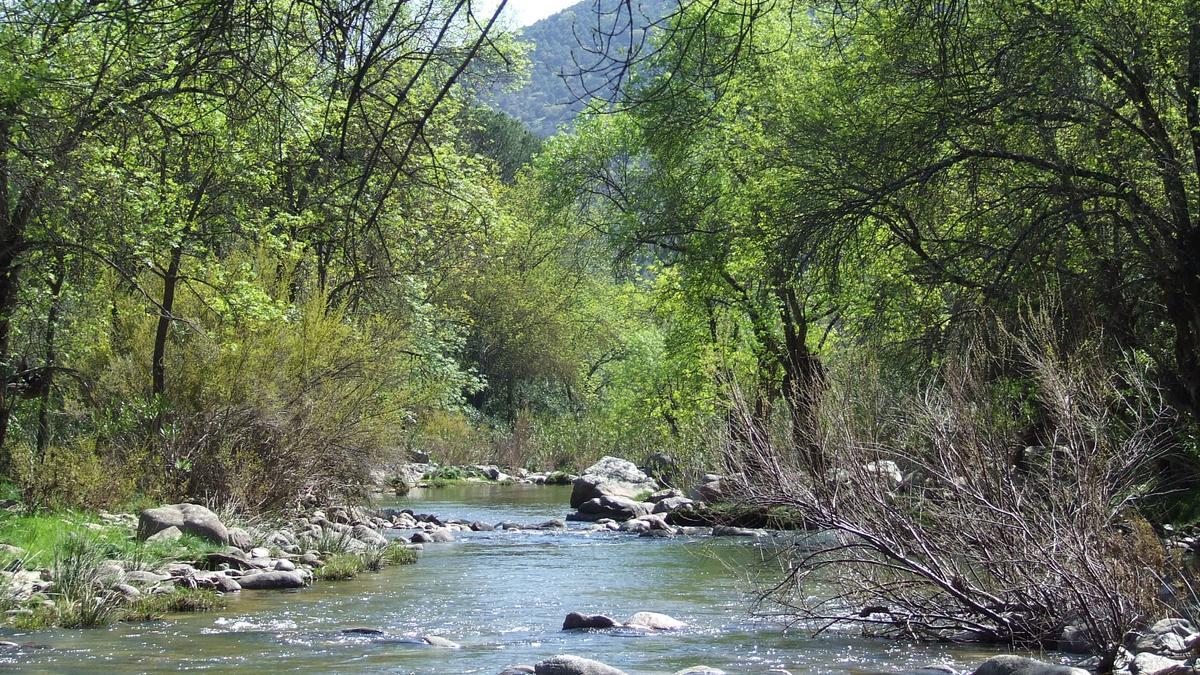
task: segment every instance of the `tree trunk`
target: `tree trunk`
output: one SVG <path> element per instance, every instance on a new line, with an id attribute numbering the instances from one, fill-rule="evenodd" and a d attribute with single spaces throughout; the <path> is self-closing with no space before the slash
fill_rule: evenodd
<path id="1" fill-rule="evenodd" d="M 172 251 L 172 256 L 164 278 L 163 297 L 161 304 L 153 348 L 152 365 L 152 395 L 156 398 L 161 397 L 165 392 L 165 351 L 173 318 L 173 307 L 182 258 L 182 246 L 176 246 Z M 161 428 L 161 414 L 158 423 Z"/>
<path id="2" fill-rule="evenodd" d="M 56 336 L 56 329 L 61 309 L 61 297 L 64 284 L 65 268 L 61 254 L 59 255 L 50 286 L 51 294 L 51 302 L 47 317 L 45 362 L 42 374 L 42 390 L 39 403 L 36 444 L 38 464 L 44 460 L 50 437 L 49 411 L 51 403 L 54 371 L 57 359 Z"/>

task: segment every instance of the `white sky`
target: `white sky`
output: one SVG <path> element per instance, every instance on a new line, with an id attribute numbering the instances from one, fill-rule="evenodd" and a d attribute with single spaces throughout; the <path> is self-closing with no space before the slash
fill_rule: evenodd
<path id="1" fill-rule="evenodd" d="M 578 0 L 509 0 L 504 12 L 519 26 L 526 26 L 555 13 L 580 1 Z"/>

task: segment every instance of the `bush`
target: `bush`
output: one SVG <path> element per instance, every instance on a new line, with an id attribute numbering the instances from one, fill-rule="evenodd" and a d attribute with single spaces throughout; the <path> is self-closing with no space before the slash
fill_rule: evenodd
<path id="1" fill-rule="evenodd" d="M 1154 463 L 1167 451 L 1172 413 L 1138 367 L 1113 369 L 1086 346 L 1063 355 L 1035 324 L 1030 335 L 1012 342 L 1012 351 L 1000 354 L 973 349 L 945 367 L 941 379 L 923 391 L 901 394 L 888 388 L 865 361 L 832 369 L 821 406 L 823 418 L 815 444 L 820 462 L 748 422 L 732 448 L 752 468 L 738 496 L 743 503 L 793 509 L 809 527 L 824 531 L 783 553 L 787 574 L 762 594 L 764 603 L 782 605 L 788 615 L 822 624 L 857 623 L 876 633 L 909 638 L 995 641 L 1030 647 L 1053 647 L 1067 625 L 1081 628 L 1095 649 L 1112 657 L 1126 631 L 1177 611 L 1159 599 L 1159 590 L 1171 574 L 1161 544 L 1136 507 L 1152 485 Z M 1015 362 L 1034 385 L 1032 416 L 1015 403 L 1011 383 L 993 374 L 1012 371 Z M 840 581 L 837 594 L 817 594 L 809 585 L 832 575 Z M 1029 440 L 1029 418 L 1040 421 L 1033 445 Z M 751 409 L 741 405 L 737 415 L 748 421 Z M 903 471 L 903 483 L 893 481 L 893 469 Z"/>
<path id="2" fill-rule="evenodd" d="M 315 576 L 321 580 L 331 581 L 352 579 L 368 568 L 365 559 L 360 555 L 348 553 L 338 553 L 325 558 L 323 565 L 315 571 Z"/>

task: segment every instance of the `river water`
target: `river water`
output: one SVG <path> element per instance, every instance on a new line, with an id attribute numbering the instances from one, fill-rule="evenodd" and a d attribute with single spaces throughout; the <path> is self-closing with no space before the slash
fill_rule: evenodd
<path id="1" fill-rule="evenodd" d="M 748 587 L 743 579 L 765 552 L 751 540 L 726 538 L 647 539 L 621 533 L 523 532 L 461 533 L 457 542 L 429 545 L 418 563 L 293 592 L 242 592 L 220 613 L 173 616 L 164 621 L 94 630 L 55 630 L 25 634 L 3 629 L 0 639 L 35 643 L 45 647 L 2 657 L 0 668 L 25 672 L 131 673 L 194 670 L 209 672 L 353 672 L 438 674 L 497 673 L 510 664 L 533 663 L 557 654 L 573 654 L 603 661 L 638 675 L 662 674 L 701 664 L 736 673 L 762 673 L 784 668 L 794 674 L 895 672 L 936 663 L 969 669 L 990 654 L 969 649 L 864 639 L 847 632 L 813 637 L 747 618 Z M 534 523 L 565 515 L 570 488 L 470 484 L 415 492 L 386 506 L 405 506 L 447 518 Z M 660 611 L 688 623 L 689 628 L 677 633 L 648 635 L 560 631 L 563 618 L 570 611 L 607 614 L 621 620 L 638 611 Z M 440 635 L 463 645 L 455 650 L 345 636 L 340 631 L 358 627 L 381 629 L 395 635 Z"/>

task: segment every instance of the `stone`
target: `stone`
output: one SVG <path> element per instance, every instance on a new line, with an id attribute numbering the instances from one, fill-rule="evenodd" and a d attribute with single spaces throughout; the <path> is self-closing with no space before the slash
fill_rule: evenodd
<path id="1" fill-rule="evenodd" d="M 155 533 L 145 538 L 145 542 L 150 543 L 165 543 L 177 541 L 182 538 L 183 534 L 182 530 L 176 526 L 170 526 Z"/>
<path id="2" fill-rule="evenodd" d="M 509 666 L 498 675 L 526 675 L 535 673 L 535 667 L 530 665 L 512 665 L 514 666 Z"/>
<path id="3" fill-rule="evenodd" d="M 233 593 L 240 592 L 242 588 L 241 584 L 235 579 L 225 574 L 211 575 L 210 580 L 212 581 L 214 589 L 222 593 Z"/>
<path id="4" fill-rule="evenodd" d="M 903 482 L 903 475 L 896 462 L 889 460 L 880 460 L 870 462 L 865 465 L 864 470 L 870 475 L 874 476 L 880 480 L 882 487 L 888 490 L 895 490 L 899 488 Z"/>
<path id="5" fill-rule="evenodd" d="M 428 542 L 437 543 L 447 543 L 455 541 L 453 534 L 447 528 L 439 528 L 428 533 Z"/>
<path id="6" fill-rule="evenodd" d="M 695 503 L 693 500 L 683 496 L 669 497 L 656 503 L 651 513 L 660 514 L 669 513 L 678 509 L 686 507 Z"/>
<path id="7" fill-rule="evenodd" d="M 431 646 L 449 649 L 458 649 L 462 646 L 450 640 L 436 635 L 425 635 L 420 638 L 422 641 Z"/>
<path id="8" fill-rule="evenodd" d="M 1086 627 L 1077 625 L 1068 625 L 1063 628 L 1056 646 L 1061 651 L 1069 653 L 1082 654 L 1087 654 L 1092 652 L 1091 641 L 1089 637 L 1089 632 Z"/>
<path id="9" fill-rule="evenodd" d="M 381 548 L 387 546 L 388 540 L 373 529 L 363 525 L 355 525 L 352 529 L 352 536 L 356 539 L 372 547 Z"/>
<path id="10" fill-rule="evenodd" d="M 1132 675 L 1170 675 L 1181 674 L 1185 672 L 1193 672 L 1192 668 L 1187 666 L 1184 662 L 1149 652 L 1145 652 L 1135 655 L 1131 667 Z"/>
<path id="11" fill-rule="evenodd" d="M 244 551 L 251 549 L 254 545 L 253 537 L 244 528 L 234 527 L 228 529 L 228 539 L 227 543 L 231 546 Z"/>
<path id="12" fill-rule="evenodd" d="M 537 529 L 562 529 L 566 527 L 566 522 L 562 519 L 552 519 L 542 523 L 537 526 Z"/>
<path id="13" fill-rule="evenodd" d="M 754 537 L 760 536 L 764 533 L 760 531 L 748 528 L 740 528 L 731 526 L 717 525 L 712 528 L 712 536 Z"/>
<path id="14" fill-rule="evenodd" d="M 650 529 L 650 530 L 638 533 L 640 538 L 672 538 L 676 536 L 676 532 L 669 529 L 664 530 L 662 529 Z"/>
<path id="15" fill-rule="evenodd" d="M 581 505 L 589 500 L 606 496 L 622 497 L 631 499 L 643 494 L 657 491 L 659 487 L 658 482 L 639 469 L 632 462 L 614 457 L 606 456 L 591 466 L 579 477 L 574 480 L 574 485 L 570 501 L 571 506 L 578 509 Z"/>
<path id="16" fill-rule="evenodd" d="M 291 572 L 296 571 L 296 565 L 291 560 L 285 559 L 280 559 L 275 562 L 274 567 L 274 571 Z"/>
<path id="17" fill-rule="evenodd" d="M 618 521 L 623 521 L 647 515 L 651 512 L 653 505 L 626 497 L 609 495 L 606 495 L 587 500 L 578 506 L 579 513 L 582 517 L 597 520 L 603 518 L 611 518 Z"/>
<path id="18" fill-rule="evenodd" d="M 617 626 L 617 622 L 613 619 L 604 615 L 587 615 L 577 612 L 570 612 L 565 618 L 561 630 L 599 629 L 605 629 Z"/>
<path id="19" fill-rule="evenodd" d="M 139 570 L 134 570 L 125 573 L 124 578 L 126 583 L 135 584 L 143 584 L 148 585 L 170 580 L 170 575 L 162 575 L 147 571 Z"/>
<path id="20" fill-rule="evenodd" d="M 203 538 L 216 543 L 225 544 L 229 541 L 228 531 L 217 515 L 207 508 L 199 505 L 183 503 L 148 509 L 140 512 L 138 526 L 138 539 L 144 541 L 154 534 L 171 527 L 177 527 L 181 532 Z"/>
<path id="21" fill-rule="evenodd" d="M 353 636 L 376 637 L 381 637 L 387 634 L 383 631 L 378 629 L 368 628 L 351 628 L 342 630 L 340 634 Z"/>
<path id="22" fill-rule="evenodd" d="M 674 673 L 674 675 L 727 675 L 726 671 L 716 668 L 700 665 L 702 666 L 695 666 L 679 670 Z"/>
<path id="23" fill-rule="evenodd" d="M 273 590 L 302 588 L 306 586 L 305 579 L 297 572 L 271 571 L 247 575 L 240 578 L 239 583 L 243 589 L 252 590 Z"/>
<path id="24" fill-rule="evenodd" d="M 660 631 L 669 631 L 680 630 L 686 627 L 685 623 L 667 615 L 654 612 L 637 612 L 625 623 L 625 627 L 642 628 Z"/>
<path id="25" fill-rule="evenodd" d="M 580 657 L 568 655 L 559 655 L 540 662 L 534 665 L 534 675 L 629 675 L 626 672 L 600 662 Z"/>
<path id="26" fill-rule="evenodd" d="M 125 598 L 129 600 L 134 600 L 142 596 L 141 591 L 131 585 L 124 583 L 119 583 L 114 586 L 114 590 L 118 592 Z"/>
<path id="27" fill-rule="evenodd" d="M 647 501 L 651 503 L 657 504 L 667 499 L 680 497 L 684 496 L 683 492 L 676 488 L 665 488 L 667 489 L 658 490 L 647 497 Z"/>
<path id="28" fill-rule="evenodd" d="M 1089 671 L 1079 668 L 1048 663 L 1031 658 L 1013 655 L 999 655 L 990 658 L 974 670 L 972 675 L 1090 675 Z"/>
<path id="29" fill-rule="evenodd" d="M 488 532 L 496 530 L 493 525 L 481 522 L 482 521 L 476 521 L 471 523 L 469 527 L 472 531 L 479 532 Z"/>
<path id="30" fill-rule="evenodd" d="M 690 492 L 688 496 L 694 500 L 709 502 L 717 502 L 725 499 L 730 489 L 729 481 L 726 477 L 713 474 L 705 474 L 701 483 L 694 487 Z"/>

